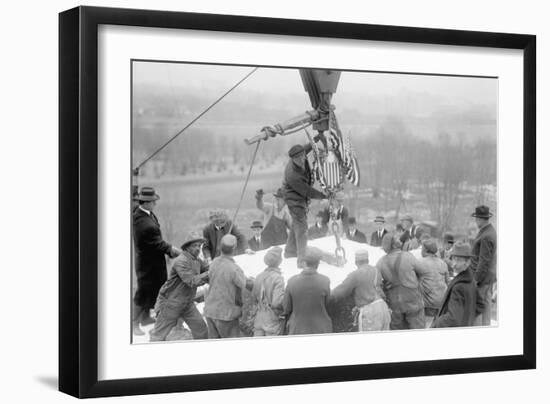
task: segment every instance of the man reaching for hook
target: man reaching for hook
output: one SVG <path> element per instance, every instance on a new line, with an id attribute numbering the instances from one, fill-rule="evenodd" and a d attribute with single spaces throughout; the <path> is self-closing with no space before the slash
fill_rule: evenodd
<path id="1" fill-rule="evenodd" d="M 307 159 L 307 155 L 312 149 L 311 143 L 304 146 L 300 145 L 295 145 L 291 147 L 288 153 L 290 159 L 285 168 L 283 186 L 284 199 L 288 207 L 292 219 L 292 223 L 284 254 L 285 258 L 293 257 L 297 257 L 298 267 L 303 268 L 307 242 L 307 216 L 308 206 L 310 199 L 327 199 L 328 195 L 312 187 L 313 181 L 312 173 Z"/>

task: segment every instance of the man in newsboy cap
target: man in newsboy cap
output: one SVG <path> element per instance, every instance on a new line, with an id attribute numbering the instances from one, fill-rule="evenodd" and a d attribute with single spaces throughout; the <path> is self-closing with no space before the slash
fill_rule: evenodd
<path id="1" fill-rule="evenodd" d="M 326 195 L 312 186 L 313 182 L 313 176 L 307 158 L 307 154 L 313 148 L 309 143 L 305 146 L 299 145 L 295 145 L 291 147 L 288 153 L 290 159 L 286 166 L 284 174 L 283 188 L 284 200 L 288 207 L 292 220 L 291 227 L 284 253 L 285 258 L 292 257 L 298 257 L 298 266 L 303 268 L 307 242 L 307 212 L 310 199 L 327 199 Z"/>
<path id="2" fill-rule="evenodd" d="M 220 245 L 220 249 L 221 255 L 215 258 L 210 265 L 209 274 L 209 289 L 205 298 L 204 311 L 208 328 L 208 336 L 210 339 L 221 338 L 233 338 L 240 337 L 239 319 L 242 313 L 243 300 L 242 293 L 245 288 L 252 290 L 253 284 L 253 279 L 247 279 L 238 264 L 234 261 L 233 256 L 238 244 L 236 237 L 231 234 L 226 234 L 221 238 Z"/>
<path id="3" fill-rule="evenodd" d="M 474 274 L 477 287 L 477 314 L 476 325 L 490 325 L 491 319 L 492 292 L 494 283 L 496 282 L 497 237 L 495 229 L 489 221 L 493 215 L 490 211 L 490 208 L 484 205 L 477 206 L 471 216 L 474 217 L 476 225 L 479 230 L 473 242 L 472 253 L 472 257 L 470 267 Z"/>

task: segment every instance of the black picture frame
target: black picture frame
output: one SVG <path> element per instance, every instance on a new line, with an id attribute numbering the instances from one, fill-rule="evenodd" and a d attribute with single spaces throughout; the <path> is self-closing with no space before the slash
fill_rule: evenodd
<path id="1" fill-rule="evenodd" d="M 86 7 L 78 7 L 59 14 L 59 246 L 59 391 L 81 398 L 220 389 L 330 382 L 525 369 L 536 368 L 536 124 L 536 36 L 528 35 L 390 26 L 175 12 Z M 524 147 L 523 164 L 523 229 L 528 238 L 523 238 L 523 354 L 508 356 L 309 368 L 194 375 L 98 381 L 98 82 L 98 28 L 100 24 L 131 26 L 349 39 L 413 43 L 518 49 L 523 51 L 523 143 Z"/>

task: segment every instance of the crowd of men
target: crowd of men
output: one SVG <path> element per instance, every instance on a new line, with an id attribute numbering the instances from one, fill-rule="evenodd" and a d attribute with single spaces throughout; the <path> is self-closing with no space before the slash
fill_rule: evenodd
<path id="1" fill-rule="evenodd" d="M 232 338 L 241 336 L 239 321 L 243 313 L 243 291 L 250 290 L 255 310 L 253 332 L 255 336 L 329 333 L 333 331 L 332 320 L 328 313 L 328 305 L 352 296 L 355 305 L 353 311 L 359 331 L 437 327 L 455 327 L 490 324 L 493 285 L 496 281 L 496 232 L 490 222 L 492 214 L 487 206 L 478 206 L 473 214 L 479 231 L 472 243 L 454 241 L 451 235 L 445 235 L 443 247 L 427 234 L 423 234 L 410 216 L 404 216 L 396 230 L 386 230 L 384 217 L 378 215 L 374 221 L 377 227 L 370 237 L 370 245 L 382 247 L 385 254 L 377 263 L 370 262 L 368 249 L 357 249 L 354 259 L 356 267 L 341 284 L 332 289 L 329 278 L 317 271 L 324 252 L 307 244 L 308 238 L 322 237 L 330 232 L 330 221 L 339 221 L 347 239 L 367 244 L 366 235 L 358 230 L 356 221 L 343 205 L 341 195 L 337 195 L 334 211 L 319 211 L 314 227 L 307 228 L 307 208 L 310 197 L 326 198 L 327 194 L 311 192 L 311 183 L 299 180 L 297 176 L 303 169 L 303 159 L 294 164 L 296 155 L 303 157 L 304 149 L 291 150 L 283 187 L 275 193 L 273 203 L 264 202 L 262 190 L 256 193 L 256 204 L 264 219 L 252 222 L 253 237 L 248 241 L 223 210 L 213 210 L 210 215 L 210 222 L 201 233 L 191 233 L 179 249 L 163 240 L 159 223 L 154 212 L 159 197 L 152 187 L 143 187 L 135 198 L 139 205 L 134 209 L 133 222 L 137 287 L 134 297 L 133 320 L 133 335 L 144 335 L 140 326 L 155 323 L 150 335 L 151 341 L 164 341 L 171 329 L 182 319 L 190 329 L 194 339 L 215 338 Z M 246 276 L 233 257 L 245 253 L 255 253 L 263 255 L 265 270 L 254 279 Z M 297 267 L 303 270 L 285 283 L 280 267 L 283 258 L 297 257 Z M 202 315 L 196 307 L 197 288 L 208 283 Z M 168 275 L 166 269 L 166 255 L 174 259 Z M 422 258 L 418 259 L 410 251 L 421 248 Z M 156 315 L 154 320 L 150 315 L 152 308 Z"/>

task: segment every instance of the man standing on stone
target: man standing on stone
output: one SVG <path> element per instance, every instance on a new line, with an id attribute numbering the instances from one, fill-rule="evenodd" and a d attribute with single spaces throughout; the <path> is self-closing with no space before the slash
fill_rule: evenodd
<path id="1" fill-rule="evenodd" d="M 198 257 L 204 240 L 199 234 L 191 233 L 181 247 L 183 253 L 174 260 L 167 280 L 160 290 L 155 308 L 157 314 L 154 328 L 150 334 L 150 341 L 164 341 L 180 317 L 187 323 L 194 339 L 208 339 L 208 331 L 206 323 L 196 307 L 194 301 L 196 295 L 197 287 L 201 286 L 208 282 L 208 265 Z"/>
<path id="2" fill-rule="evenodd" d="M 231 234 L 227 234 L 220 239 L 220 249 L 221 255 L 214 259 L 210 265 L 209 274 L 209 289 L 205 298 L 204 311 L 208 328 L 208 335 L 210 339 L 221 338 L 235 338 L 240 337 L 239 317 L 241 318 L 243 302 L 242 294 L 245 288 L 252 290 L 254 280 L 246 278 L 243 271 L 235 262 L 233 258 L 234 252 L 237 247 L 237 238 Z"/>
<path id="3" fill-rule="evenodd" d="M 304 265 L 304 260 L 307 243 L 307 216 L 308 206 L 310 199 L 326 199 L 328 196 L 312 187 L 313 179 L 310 167 L 306 156 L 313 146 L 309 145 L 304 146 L 300 145 L 295 145 L 291 147 L 288 153 L 290 159 L 285 168 L 283 187 L 284 199 L 289 209 L 292 220 L 291 230 L 286 245 L 284 254 L 285 258 L 292 257 L 297 257 L 298 267 L 302 268 Z"/>
<path id="4" fill-rule="evenodd" d="M 160 198 L 152 187 L 142 187 L 137 197 L 139 205 L 133 212 L 133 236 L 135 248 L 135 267 L 137 278 L 137 288 L 134 296 L 133 319 L 133 334 L 138 335 L 145 335 L 138 325 L 151 324 L 155 322 L 150 316 L 150 310 L 154 307 L 159 290 L 167 278 L 167 273 L 165 255 L 174 258 L 181 254 L 181 250 L 163 240 L 158 220 L 154 213 L 156 202 Z"/>
<path id="5" fill-rule="evenodd" d="M 489 207 L 482 205 L 477 207 L 472 215 L 475 219 L 476 225 L 479 230 L 476 237 L 473 242 L 472 253 L 472 257 L 470 267 L 474 273 L 475 279 L 477 286 L 477 313 L 479 317 L 476 321 L 477 325 L 491 325 L 491 305 L 493 284 L 496 282 L 496 260 L 497 238 L 496 232 L 489 220 L 493 215 L 490 211 Z"/>
<path id="6" fill-rule="evenodd" d="M 382 278 L 377 268 L 369 265 L 369 257 L 368 250 L 364 249 L 356 250 L 355 257 L 355 262 L 357 269 L 349 274 L 343 282 L 332 291 L 331 300 L 337 301 L 342 300 L 351 295 L 354 297 L 355 306 L 359 309 L 358 318 L 358 331 L 377 331 L 389 329 L 391 320 L 390 311 L 384 299 L 385 298 L 382 288 Z"/>

